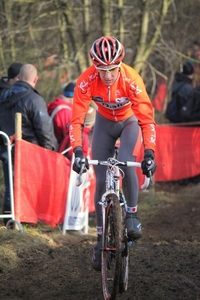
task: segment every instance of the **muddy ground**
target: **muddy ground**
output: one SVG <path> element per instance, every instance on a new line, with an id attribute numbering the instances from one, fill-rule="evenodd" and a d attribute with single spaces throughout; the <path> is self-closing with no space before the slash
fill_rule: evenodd
<path id="1" fill-rule="evenodd" d="M 200 184 L 191 184 L 186 186 L 177 184 L 156 184 L 147 192 L 140 195 L 139 213 L 143 228 L 143 238 L 136 245 L 131 248 L 130 258 L 129 285 L 127 292 L 118 296 L 118 300 L 200 300 Z M 91 260 L 92 250 L 96 239 L 92 213 L 90 219 L 89 235 L 80 235 L 76 232 L 67 232 L 64 237 L 58 228 L 52 229 L 42 224 L 38 224 L 36 228 L 29 225 L 23 225 L 24 233 L 13 230 L 8 230 L 1 226 L 0 231 L 0 300 L 15 300 L 19 299 L 30 300 L 103 300 L 101 285 L 100 273 L 94 271 L 91 267 Z"/>

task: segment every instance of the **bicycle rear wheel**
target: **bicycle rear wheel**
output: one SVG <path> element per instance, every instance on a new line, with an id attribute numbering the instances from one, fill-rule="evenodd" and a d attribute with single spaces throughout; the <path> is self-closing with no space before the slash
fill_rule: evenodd
<path id="1" fill-rule="evenodd" d="M 122 258 L 121 255 L 121 232 L 122 234 L 121 225 L 121 209 L 118 198 L 114 193 L 111 197 L 109 196 L 108 204 L 106 208 L 105 214 L 103 218 L 103 230 L 102 243 L 101 262 L 101 266 L 102 284 L 104 299 L 107 300 L 115 300 L 119 289 L 119 283 Z"/>

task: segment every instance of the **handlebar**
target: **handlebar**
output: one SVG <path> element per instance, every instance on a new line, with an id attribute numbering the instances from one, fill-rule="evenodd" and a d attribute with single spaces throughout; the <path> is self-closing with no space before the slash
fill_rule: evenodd
<path id="1" fill-rule="evenodd" d="M 88 160 L 89 165 L 94 165 L 111 166 L 118 166 L 137 167 L 141 168 L 141 163 L 137 162 L 128 161 L 124 162 L 111 158 L 109 158 L 109 159 L 105 161 L 95 160 Z M 82 183 L 82 176 L 85 166 L 85 160 L 83 157 L 81 164 L 81 170 L 77 178 L 76 186 L 80 186 Z M 145 178 L 144 182 L 141 187 L 142 190 L 145 190 L 149 186 L 151 178 L 149 178 L 145 176 Z"/>

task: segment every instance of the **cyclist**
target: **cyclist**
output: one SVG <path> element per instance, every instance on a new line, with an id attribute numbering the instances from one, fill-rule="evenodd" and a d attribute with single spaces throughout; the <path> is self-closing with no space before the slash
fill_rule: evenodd
<path id="1" fill-rule="evenodd" d="M 149 177 L 156 171 L 156 165 L 154 158 L 156 135 L 155 122 L 153 116 L 153 110 L 151 102 L 148 96 L 142 79 L 138 73 L 132 68 L 122 62 L 125 54 L 124 46 L 114 37 L 104 36 L 94 41 L 90 50 L 90 54 L 93 64 L 79 76 L 76 85 L 70 131 L 71 144 L 75 155 L 75 160 L 73 166 L 74 171 L 79 173 L 83 156 L 82 147 L 82 135 L 84 119 L 92 99 L 97 105 L 96 119 L 93 131 L 92 142 L 92 158 L 99 160 L 106 160 L 114 154 L 114 147 L 118 138 L 120 138 L 120 145 L 118 159 L 123 161 L 135 161 L 136 157 L 136 146 L 141 127 L 143 137 L 144 149 L 144 159 L 142 163 L 143 174 Z M 126 225 L 129 238 L 137 239 L 142 236 L 141 224 L 137 217 L 138 193 L 138 180 L 134 168 L 123 168 L 125 175 L 122 184 L 123 190 L 127 203 Z M 96 183 L 95 202 L 97 234 L 97 243 L 94 249 L 92 259 L 92 266 L 96 271 L 101 271 L 101 255 L 102 223 L 101 206 L 97 204 L 101 200 L 101 196 L 105 191 L 105 168 L 101 167 L 95 166 Z M 88 161 L 86 157 L 85 170 L 89 168 Z"/>

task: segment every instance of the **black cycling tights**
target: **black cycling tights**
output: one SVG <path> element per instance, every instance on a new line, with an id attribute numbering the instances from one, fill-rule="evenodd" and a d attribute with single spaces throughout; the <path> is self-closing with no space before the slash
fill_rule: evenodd
<path id="1" fill-rule="evenodd" d="M 116 142 L 120 137 L 120 146 L 119 150 L 118 159 L 122 161 L 135 161 L 136 156 L 133 156 L 133 152 L 137 142 L 139 136 L 140 128 L 138 124 L 138 121 L 134 115 L 127 119 L 123 121 L 118 122 L 114 122 L 107 119 L 102 116 L 97 112 L 96 115 L 96 120 L 93 132 L 92 143 L 92 159 L 103 160 L 107 160 L 108 157 L 112 157 L 114 154 L 114 147 Z M 138 180 L 137 176 L 133 167 L 124 167 L 123 170 L 125 174 L 125 177 L 122 182 L 123 191 L 128 205 L 130 207 L 136 207 L 138 202 Z M 95 206 L 96 212 L 96 222 L 97 227 L 102 227 L 102 218 L 101 207 L 98 203 L 100 200 L 102 195 L 105 191 L 105 177 L 106 167 L 102 166 L 94 166 L 96 178 Z"/>

